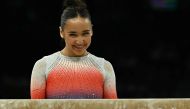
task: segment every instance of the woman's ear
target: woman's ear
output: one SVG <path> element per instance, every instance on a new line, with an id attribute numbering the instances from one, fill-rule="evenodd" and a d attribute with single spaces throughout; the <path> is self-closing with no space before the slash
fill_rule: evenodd
<path id="1" fill-rule="evenodd" d="M 61 38 L 63 38 L 64 40 L 63 30 L 61 26 L 59 28 Z"/>
<path id="2" fill-rule="evenodd" d="M 92 25 L 91 32 L 91 36 L 93 36 L 93 23 Z"/>
<path id="3" fill-rule="evenodd" d="M 90 31 L 91 36 L 93 36 L 93 30 Z"/>

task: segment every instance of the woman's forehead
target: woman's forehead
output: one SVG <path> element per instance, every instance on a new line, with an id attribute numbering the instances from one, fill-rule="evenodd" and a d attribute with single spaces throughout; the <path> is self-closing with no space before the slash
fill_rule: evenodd
<path id="1" fill-rule="evenodd" d="M 66 23 L 90 23 L 90 20 L 88 18 L 76 17 L 74 18 L 68 19 Z"/>
<path id="2" fill-rule="evenodd" d="M 92 27 L 90 20 L 86 18 L 75 18 L 67 20 L 66 24 L 64 29 L 71 31 L 77 31 L 79 30 L 84 31 L 82 30 L 87 30 L 91 29 L 91 25 Z"/>

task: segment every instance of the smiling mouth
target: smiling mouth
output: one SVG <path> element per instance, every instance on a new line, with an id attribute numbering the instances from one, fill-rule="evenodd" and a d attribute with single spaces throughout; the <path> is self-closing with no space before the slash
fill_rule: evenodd
<path id="1" fill-rule="evenodd" d="M 85 46 L 81 45 L 76 46 L 78 45 L 73 45 L 74 48 L 78 50 L 81 50 L 85 48 Z"/>

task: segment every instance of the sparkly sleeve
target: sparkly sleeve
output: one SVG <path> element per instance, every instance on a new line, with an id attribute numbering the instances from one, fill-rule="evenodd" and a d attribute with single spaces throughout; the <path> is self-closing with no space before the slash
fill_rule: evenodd
<path id="1" fill-rule="evenodd" d="M 105 75 L 104 88 L 104 98 L 107 99 L 117 99 L 116 83 L 116 79 L 114 70 L 110 62 L 106 61 L 105 62 L 104 67 L 105 71 Z"/>
<path id="2" fill-rule="evenodd" d="M 31 77 L 30 90 L 31 99 L 41 99 L 45 98 L 45 95 L 46 91 L 45 93 L 46 81 L 45 71 L 46 67 L 45 69 L 46 64 L 44 60 L 43 59 L 39 59 L 41 60 L 38 60 L 35 64 L 33 68 Z"/>

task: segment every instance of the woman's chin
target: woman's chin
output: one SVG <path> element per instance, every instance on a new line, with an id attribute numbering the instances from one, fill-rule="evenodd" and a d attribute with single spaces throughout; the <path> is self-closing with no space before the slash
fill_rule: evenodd
<path id="1" fill-rule="evenodd" d="M 75 56 L 79 57 L 80 56 L 84 56 L 85 55 L 85 51 L 75 51 L 74 54 L 75 52 Z"/>
<path id="2" fill-rule="evenodd" d="M 77 56 L 84 56 L 86 53 L 86 49 L 82 48 L 84 49 L 73 48 L 73 53 Z"/>

